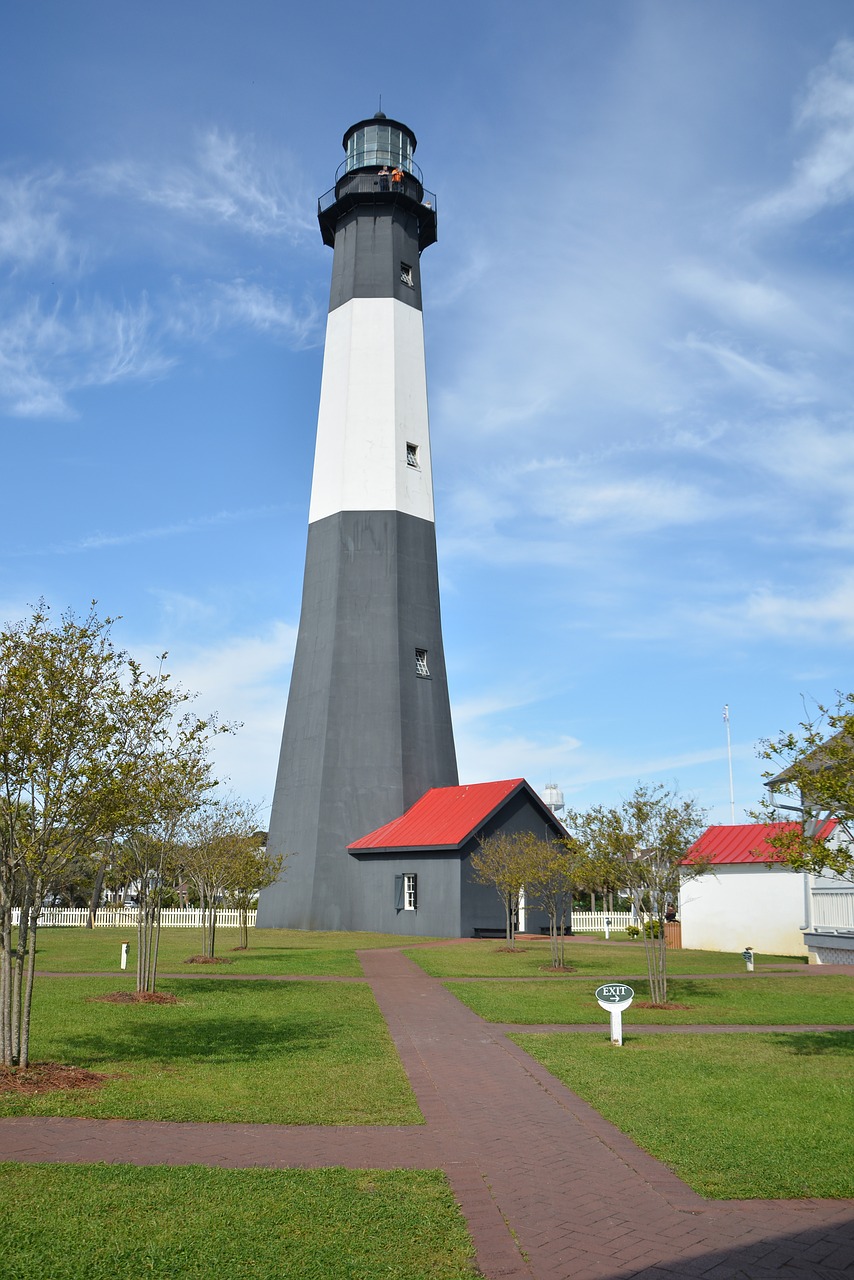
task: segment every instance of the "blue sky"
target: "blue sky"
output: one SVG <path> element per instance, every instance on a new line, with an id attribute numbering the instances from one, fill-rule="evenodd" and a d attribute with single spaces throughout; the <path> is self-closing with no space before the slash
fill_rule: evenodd
<path id="1" fill-rule="evenodd" d="M 414 128 L 426 184 L 438 194 L 439 241 L 423 258 L 424 302 L 445 639 L 462 781 L 525 775 L 536 788 L 557 780 L 573 806 L 616 802 L 640 780 L 680 786 L 724 822 L 730 814 L 723 703 L 730 706 L 737 819 L 760 799 L 757 740 L 796 723 L 807 702 L 850 688 L 854 631 L 852 365 L 854 329 L 854 11 L 845 0 L 647 0 L 395 5 L 287 6 L 265 0 L 63 4 L 34 0 L 7 15 L 0 55 L 5 146 L 0 171 L 0 420 L 5 458 L 0 549 L 0 621 L 22 617 L 41 595 L 53 606 L 121 615 L 115 637 L 150 667 L 164 648 L 176 678 L 243 730 L 218 746 L 218 766 L 240 793 L 262 802 L 271 798 L 298 614 L 331 257 L 316 228 L 316 197 L 332 185 L 346 126 L 382 107 Z"/>

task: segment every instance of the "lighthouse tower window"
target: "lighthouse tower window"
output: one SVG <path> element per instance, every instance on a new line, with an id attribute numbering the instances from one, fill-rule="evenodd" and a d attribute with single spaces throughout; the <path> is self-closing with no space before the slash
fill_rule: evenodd
<path id="1" fill-rule="evenodd" d="M 414 288 L 414 283 L 411 265 L 401 261 L 400 268 L 400 274 L 401 282 L 411 288 Z"/>
<path id="2" fill-rule="evenodd" d="M 427 678 L 430 674 L 428 664 L 428 655 L 426 649 L 415 649 L 416 669 L 416 675 L 420 677 Z"/>
<path id="3" fill-rule="evenodd" d="M 418 469 L 420 465 L 419 462 L 419 450 L 417 445 L 407 441 L 406 450 L 406 461 L 408 466 Z"/>

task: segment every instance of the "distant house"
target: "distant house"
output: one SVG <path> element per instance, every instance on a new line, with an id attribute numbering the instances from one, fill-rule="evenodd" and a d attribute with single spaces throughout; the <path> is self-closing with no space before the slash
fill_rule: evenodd
<path id="1" fill-rule="evenodd" d="M 802 956 L 806 933 L 813 920 L 816 878 L 781 865 L 777 851 L 767 843 L 771 837 L 795 826 L 788 823 L 712 826 L 698 839 L 685 861 L 708 860 L 710 867 L 708 874 L 684 883 L 679 897 L 683 947 L 738 952 L 748 946 L 766 953 Z M 835 822 L 826 822 L 819 835 L 826 839 L 835 828 Z M 812 952 L 809 959 L 819 962 L 825 957 Z M 833 876 L 834 884 L 844 885 Z M 851 900 L 854 907 L 854 885 Z"/>
<path id="2" fill-rule="evenodd" d="M 559 839 L 566 836 L 564 827 L 525 780 L 517 779 L 431 789 L 399 817 L 348 845 L 348 853 L 361 864 L 359 875 L 352 878 L 353 914 L 362 929 L 417 936 L 462 937 L 504 929 L 504 909 L 495 888 L 474 882 L 469 861 L 481 839 L 500 832 L 508 834 L 531 832 L 543 839 Z M 519 926 L 536 933 L 549 921 L 544 912 L 529 908 Z"/>

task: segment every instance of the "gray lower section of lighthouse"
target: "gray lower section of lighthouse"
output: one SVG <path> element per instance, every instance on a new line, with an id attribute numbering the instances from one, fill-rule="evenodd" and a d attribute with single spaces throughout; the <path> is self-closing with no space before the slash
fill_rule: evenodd
<path id="1" fill-rule="evenodd" d="M 283 878 L 261 894 L 257 923 L 262 927 L 341 929 L 365 927 L 354 880 L 360 866 L 347 852 L 348 844 L 401 814 L 432 786 L 455 786 L 458 780 L 441 631 L 434 523 L 397 511 L 344 511 L 310 524 L 301 616 L 268 840 L 269 851 L 289 855 Z"/>

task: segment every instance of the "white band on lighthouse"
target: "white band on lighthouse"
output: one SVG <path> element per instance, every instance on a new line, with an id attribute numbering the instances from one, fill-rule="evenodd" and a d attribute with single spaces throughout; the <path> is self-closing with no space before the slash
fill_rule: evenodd
<path id="1" fill-rule="evenodd" d="M 328 317 L 309 520 L 310 524 L 341 511 L 396 511 L 434 521 L 422 313 L 394 298 L 355 298 L 330 312 Z"/>

